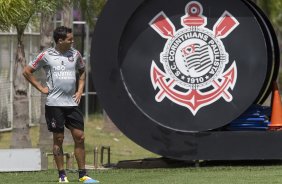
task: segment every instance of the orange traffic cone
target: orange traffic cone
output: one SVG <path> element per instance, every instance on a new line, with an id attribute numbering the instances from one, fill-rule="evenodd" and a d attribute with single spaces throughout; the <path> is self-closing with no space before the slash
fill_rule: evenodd
<path id="1" fill-rule="evenodd" d="M 275 81 L 274 84 L 272 94 L 272 110 L 270 122 L 269 127 L 270 130 L 282 130 L 282 108 L 281 99 L 277 85 L 277 84 Z"/>

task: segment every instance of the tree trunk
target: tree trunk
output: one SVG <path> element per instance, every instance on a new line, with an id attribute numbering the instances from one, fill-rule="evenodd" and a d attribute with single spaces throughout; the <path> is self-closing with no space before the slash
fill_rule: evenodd
<path id="1" fill-rule="evenodd" d="M 72 28 L 73 26 L 73 8 L 71 0 L 63 0 L 63 13 L 62 17 L 63 21 L 63 25 L 67 27 Z"/>
<path id="2" fill-rule="evenodd" d="M 62 17 L 63 21 L 63 25 L 70 28 L 73 28 L 73 10 L 72 1 L 70 0 L 63 0 L 63 15 Z M 73 139 L 69 130 L 67 129 L 65 129 L 64 142 L 65 145 L 69 145 L 74 143 L 73 140 Z"/>
<path id="3" fill-rule="evenodd" d="M 41 20 L 40 39 L 40 51 L 42 51 L 46 48 L 47 48 L 51 47 L 53 42 L 52 43 L 52 38 L 54 27 L 53 21 L 52 19 L 53 15 L 49 14 L 42 13 L 41 16 Z"/>
<path id="4" fill-rule="evenodd" d="M 14 69 L 14 77 L 13 81 L 14 93 L 13 99 L 14 99 L 13 109 L 14 107 L 13 120 L 13 126 L 11 142 L 11 148 L 32 148 L 29 132 L 28 102 L 27 93 L 27 83 L 23 75 L 22 76 L 23 69 L 26 64 L 26 62 L 24 50 L 24 46 L 22 41 L 23 33 L 24 29 L 17 29 L 18 37 L 18 45 L 15 64 Z"/>
<path id="5" fill-rule="evenodd" d="M 45 117 L 45 113 L 46 95 L 42 94 L 41 95 L 41 113 L 39 121 L 40 130 L 39 131 L 39 140 L 38 147 L 44 152 L 51 151 L 52 149 L 52 133 L 48 130 Z M 51 47 L 52 43 L 52 38 L 53 26 L 52 17 L 53 15 L 41 13 L 41 27 L 40 34 L 41 37 L 40 42 L 40 49 L 39 51 L 41 52 L 45 49 Z M 45 74 L 43 69 L 42 69 L 38 72 L 40 72 L 40 78 L 37 79 L 42 83 L 46 83 L 46 74 Z"/>

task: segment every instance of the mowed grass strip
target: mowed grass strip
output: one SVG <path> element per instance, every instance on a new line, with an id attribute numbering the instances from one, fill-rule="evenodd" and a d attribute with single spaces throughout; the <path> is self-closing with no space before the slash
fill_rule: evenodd
<path id="1" fill-rule="evenodd" d="M 269 183 L 273 184 L 282 182 L 282 166 L 259 166 L 251 167 L 247 166 L 241 167 L 217 167 L 189 168 L 167 169 L 117 169 L 94 171 L 93 170 L 89 171 L 89 175 L 97 179 L 102 183 L 109 184 L 162 184 L 166 183 L 173 184 L 245 184 L 262 184 Z M 45 183 L 57 183 L 57 170 L 47 170 L 49 171 L 33 172 L 1 173 L 0 176 L 0 183 L 11 184 L 24 183 L 22 184 Z M 77 180 L 77 173 L 71 172 L 67 175 L 71 183 L 79 183 Z"/>
<path id="2" fill-rule="evenodd" d="M 228 166 L 215 166 L 193 167 L 169 169 L 121 169 L 99 170 L 89 170 L 89 175 L 101 181 L 101 184 L 172 184 L 249 184 L 282 183 L 282 165 L 270 165 L 252 166 L 238 166 L 234 165 Z M 159 156 L 148 151 L 137 145 L 120 132 L 119 131 L 111 132 L 104 131 L 103 117 L 99 114 L 90 116 L 90 121 L 86 123 L 85 133 L 86 135 L 86 143 L 87 165 L 93 165 L 93 154 L 94 146 L 100 147 L 104 145 L 111 147 L 111 162 L 116 163 L 123 160 L 127 160 L 147 158 L 158 158 Z M 57 183 L 58 179 L 57 172 L 54 168 L 51 157 L 49 160 L 49 170 L 36 172 L 22 172 L 0 173 L 0 184 L 32 184 Z M 0 133 L 0 148 L 9 148 L 11 134 L 9 131 L 4 133 Z M 39 132 L 39 127 L 31 127 L 31 137 L 33 147 L 37 147 Z M 71 183 L 79 183 L 77 173 L 72 171 L 68 173 L 68 177 Z M 71 153 L 73 152 L 73 145 L 64 146 L 64 151 Z M 76 169 L 76 162 L 75 164 L 73 169 Z M 50 153 L 52 149 L 50 146 Z"/>

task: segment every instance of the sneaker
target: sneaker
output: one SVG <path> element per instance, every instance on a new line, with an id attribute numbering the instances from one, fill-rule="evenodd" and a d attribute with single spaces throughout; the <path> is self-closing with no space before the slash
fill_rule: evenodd
<path id="1" fill-rule="evenodd" d="M 81 178 L 79 178 L 79 181 L 85 183 L 83 184 L 88 184 L 99 183 L 99 181 L 91 178 L 88 176 L 84 176 Z"/>
<path id="2" fill-rule="evenodd" d="M 59 177 L 59 183 L 69 183 L 69 182 L 66 176 L 64 175 L 63 175 Z"/>

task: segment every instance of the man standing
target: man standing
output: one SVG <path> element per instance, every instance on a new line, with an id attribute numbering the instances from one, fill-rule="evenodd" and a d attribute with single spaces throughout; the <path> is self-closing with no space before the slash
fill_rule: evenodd
<path id="1" fill-rule="evenodd" d="M 74 148 L 74 152 L 79 170 L 79 181 L 86 183 L 98 183 L 100 182 L 87 176 L 85 165 L 84 129 L 84 123 L 83 116 L 78 106 L 82 95 L 85 82 L 85 64 L 79 52 L 75 49 L 71 47 L 73 43 L 73 38 L 72 29 L 62 26 L 60 26 L 54 30 L 53 37 L 56 44 L 55 48 L 50 48 L 38 55 L 35 60 L 29 63 L 29 65 L 24 68 L 23 76 L 38 90 L 42 93 L 48 95 L 45 107 L 46 111 L 45 115 L 48 128 L 53 134 L 53 151 L 54 157 L 59 173 L 59 183 L 69 183 L 64 168 L 63 148 L 64 126 L 70 130 L 75 143 Z M 44 69 L 47 76 L 47 86 L 44 86 L 34 77 L 33 72 L 42 67 Z M 76 89 L 76 71 L 78 71 L 79 75 L 78 87 Z"/>

